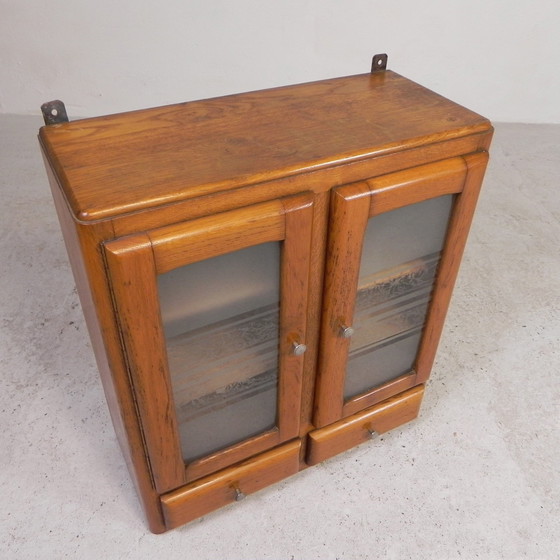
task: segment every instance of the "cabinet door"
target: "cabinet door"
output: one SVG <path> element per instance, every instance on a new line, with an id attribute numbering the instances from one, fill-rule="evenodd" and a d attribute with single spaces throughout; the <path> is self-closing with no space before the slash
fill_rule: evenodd
<path id="1" fill-rule="evenodd" d="M 421 166 L 335 189 L 332 194 L 325 282 L 324 314 L 322 319 L 319 376 L 316 395 L 315 426 L 320 427 L 339 420 L 426 380 L 430 371 L 487 160 L 487 153 L 478 153 Z"/>
<path id="2" fill-rule="evenodd" d="M 298 436 L 299 432 L 303 353 L 305 349 L 306 316 L 313 196 L 304 194 L 227 212 L 110 241 L 103 246 L 116 312 L 155 485 L 158 491 L 165 492 L 247 458 Z"/>

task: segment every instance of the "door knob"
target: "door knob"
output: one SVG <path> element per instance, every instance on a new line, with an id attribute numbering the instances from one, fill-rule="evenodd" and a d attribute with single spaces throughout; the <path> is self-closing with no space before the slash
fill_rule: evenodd
<path id="1" fill-rule="evenodd" d="M 374 430 L 370 428 L 367 428 L 367 430 L 369 438 L 373 440 L 379 436 L 379 433 Z"/>
<path id="2" fill-rule="evenodd" d="M 355 329 L 351 326 L 341 325 L 339 332 L 341 337 L 344 338 L 351 338 L 355 332 Z"/>
<path id="3" fill-rule="evenodd" d="M 303 355 L 306 351 L 307 350 L 307 346 L 303 343 L 293 342 L 292 351 L 293 355 L 299 356 Z"/>

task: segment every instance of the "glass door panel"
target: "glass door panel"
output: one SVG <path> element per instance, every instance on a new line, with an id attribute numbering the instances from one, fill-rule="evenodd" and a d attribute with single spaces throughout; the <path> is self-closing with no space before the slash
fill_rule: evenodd
<path id="1" fill-rule="evenodd" d="M 176 408 L 183 459 L 189 462 L 276 427 L 277 417 L 279 359 L 278 355 L 281 242 L 268 242 L 183 266 L 158 276 L 158 290 L 173 394 Z"/>
<path id="2" fill-rule="evenodd" d="M 412 370 L 418 348 L 441 251 L 443 245 L 454 195 L 445 195 L 377 215 L 370 219 L 366 229 L 359 271 L 358 287 L 353 324 L 354 333 L 350 343 L 344 390 L 345 401 Z"/>
<path id="3" fill-rule="evenodd" d="M 300 429 L 304 362 L 301 348 L 305 349 L 306 320 L 313 210 L 313 194 L 303 193 L 110 240 L 104 244 L 104 253 L 130 381 L 139 414 L 144 442 L 149 456 L 155 488 L 162 493 L 237 463 L 298 436 Z"/>

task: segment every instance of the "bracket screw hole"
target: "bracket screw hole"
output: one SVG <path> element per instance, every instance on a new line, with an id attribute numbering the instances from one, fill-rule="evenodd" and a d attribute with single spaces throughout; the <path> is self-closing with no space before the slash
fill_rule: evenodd
<path id="1" fill-rule="evenodd" d="M 55 108 L 54 107 L 51 111 L 51 115 L 55 117 L 58 115 L 58 110 Z"/>

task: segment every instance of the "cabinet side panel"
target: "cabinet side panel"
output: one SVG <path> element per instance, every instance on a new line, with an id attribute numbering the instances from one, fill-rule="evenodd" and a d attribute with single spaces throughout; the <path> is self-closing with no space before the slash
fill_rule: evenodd
<path id="1" fill-rule="evenodd" d="M 144 452 L 144 445 L 137 417 L 136 410 L 121 352 L 119 336 L 114 319 L 110 293 L 105 278 L 105 270 L 100 248 L 100 241 L 113 236 L 110 221 L 88 226 L 76 224 L 68 208 L 58 183 L 53 173 L 48 159 L 44 156 L 45 164 L 57 213 L 77 288 L 114 428 L 126 462 L 144 507 L 151 530 L 155 533 L 160 533 L 165 530 L 159 498 L 152 485 L 151 476 Z"/>

